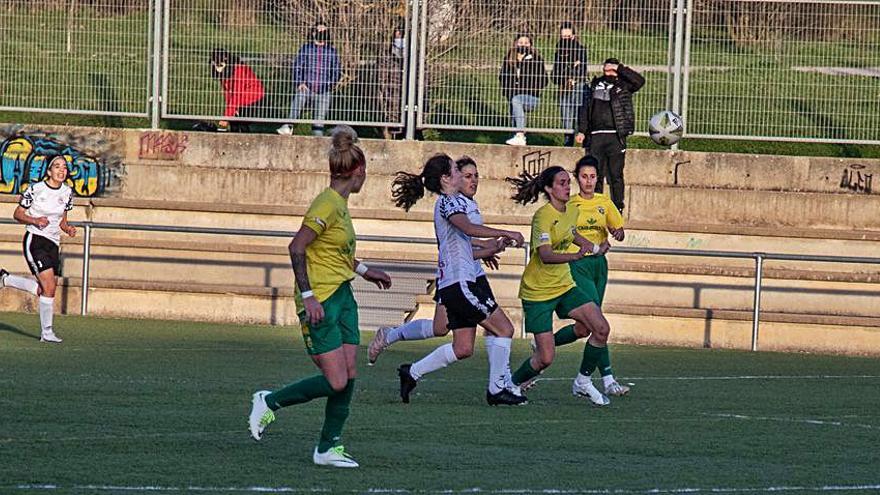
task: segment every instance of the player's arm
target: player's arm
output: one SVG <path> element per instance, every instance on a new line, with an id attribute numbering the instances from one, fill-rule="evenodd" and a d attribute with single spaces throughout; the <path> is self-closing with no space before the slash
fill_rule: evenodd
<path id="1" fill-rule="evenodd" d="M 316 239 L 318 234 L 308 226 L 303 225 L 299 230 L 289 245 L 289 252 L 297 286 L 303 298 L 303 302 L 307 317 L 310 323 L 315 324 L 323 320 L 324 314 L 323 308 L 314 296 L 309 282 L 306 259 L 306 248 Z"/>
<path id="2" fill-rule="evenodd" d="M 33 225 L 41 229 L 45 228 L 49 223 L 48 217 L 32 217 L 28 215 L 25 207 L 18 205 L 14 211 L 13 218 L 19 223 L 27 225 Z"/>
<path id="3" fill-rule="evenodd" d="M 59 226 L 61 230 L 71 237 L 75 237 L 77 230 L 74 226 L 69 224 L 67 217 L 67 212 L 65 211 L 62 216 Z"/>
<path id="4" fill-rule="evenodd" d="M 364 279 L 375 284 L 379 289 L 386 289 L 390 288 L 392 283 L 391 278 L 387 273 L 380 269 L 369 267 L 362 261 L 355 259 L 354 262 L 354 271 Z"/>
<path id="5" fill-rule="evenodd" d="M 466 214 L 462 213 L 456 213 L 448 217 L 449 221 L 457 228 L 469 236 L 482 238 L 503 237 L 511 240 L 515 246 L 522 246 L 524 243 L 524 239 L 521 233 L 514 231 L 510 231 L 474 224 L 468 219 Z"/>
<path id="6" fill-rule="evenodd" d="M 545 264 L 563 264 L 578 260 L 583 257 L 588 250 L 588 249 L 582 245 L 577 253 L 558 253 L 554 252 L 550 244 L 545 244 L 538 247 L 537 252 L 541 260 Z"/>

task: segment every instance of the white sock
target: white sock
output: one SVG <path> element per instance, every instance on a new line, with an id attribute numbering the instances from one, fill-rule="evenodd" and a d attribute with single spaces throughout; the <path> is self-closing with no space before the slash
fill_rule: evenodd
<path id="1" fill-rule="evenodd" d="M 10 274 L 6 276 L 4 283 L 5 286 L 28 292 L 34 295 L 37 295 L 38 285 L 37 281 L 31 278 L 23 277 Z"/>
<path id="2" fill-rule="evenodd" d="M 489 377 L 488 392 L 495 395 L 505 388 L 509 377 L 509 363 L 512 339 L 490 336 L 486 336 L 486 345 L 489 364 Z"/>
<path id="3" fill-rule="evenodd" d="M 39 296 L 39 311 L 41 326 L 41 331 L 45 333 L 52 331 L 53 324 L 54 302 L 54 297 Z"/>
<path id="4" fill-rule="evenodd" d="M 582 373 L 578 373 L 577 377 L 575 379 L 576 382 L 580 384 L 591 384 L 592 382 L 591 377 L 583 374 Z"/>
<path id="5" fill-rule="evenodd" d="M 603 381 L 603 385 L 607 388 L 610 385 L 615 382 L 615 380 L 613 374 L 612 374 L 607 375 L 602 377 Z"/>
<path id="6" fill-rule="evenodd" d="M 434 337 L 433 328 L 433 321 L 429 319 L 413 320 L 391 330 L 386 335 L 386 341 L 389 345 L 399 340 L 422 340 Z"/>
<path id="7" fill-rule="evenodd" d="M 412 364 L 410 370 L 410 374 L 415 380 L 419 380 L 424 375 L 446 367 L 457 360 L 453 348 L 451 343 L 440 346 L 420 360 Z"/>

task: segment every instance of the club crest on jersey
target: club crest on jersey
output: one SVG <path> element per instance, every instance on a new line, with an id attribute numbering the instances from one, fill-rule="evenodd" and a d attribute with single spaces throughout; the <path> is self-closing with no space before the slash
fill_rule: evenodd
<path id="1" fill-rule="evenodd" d="M 550 234 L 548 233 L 541 233 L 540 237 L 540 241 L 543 242 L 549 242 L 550 240 Z"/>
<path id="2" fill-rule="evenodd" d="M 600 206 L 596 208 L 599 214 L 603 215 L 605 214 L 605 210 L 604 207 Z"/>
<path id="3" fill-rule="evenodd" d="M 591 217 L 587 220 L 587 222 L 588 224 L 593 225 L 597 223 L 597 221 L 595 218 Z"/>

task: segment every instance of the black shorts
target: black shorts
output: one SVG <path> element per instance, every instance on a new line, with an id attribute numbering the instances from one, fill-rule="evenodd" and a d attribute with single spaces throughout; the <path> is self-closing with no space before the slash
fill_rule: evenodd
<path id="1" fill-rule="evenodd" d="M 60 276 L 61 268 L 59 249 L 58 245 L 49 239 L 39 235 L 35 235 L 29 231 L 25 235 L 23 241 L 23 250 L 25 259 L 32 274 L 38 276 L 39 273 L 49 269 L 53 269 L 56 276 Z"/>
<path id="2" fill-rule="evenodd" d="M 476 278 L 476 283 L 479 288 L 489 294 L 493 301 L 495 298 L 487 278 L 485 274 L 480 276 Z M 443 304 L 440 299 L 440 291 L 436 288 L 439 281 L 438 279 L 435 279 L 435 292 L 433 297 L 433 301 L 439 304 Z"/>
<path id="3" fill-rule="evenodd" d="M 473 328 L 490 316 L 498 307 L 497 303 L 485 277 L 479 277 L 476 282 L 465 281 L 442 288 L 438 292 L 441 303 L 445 306 L 448 320 L 447 327 L 450 331 L 464 328 Z"/>

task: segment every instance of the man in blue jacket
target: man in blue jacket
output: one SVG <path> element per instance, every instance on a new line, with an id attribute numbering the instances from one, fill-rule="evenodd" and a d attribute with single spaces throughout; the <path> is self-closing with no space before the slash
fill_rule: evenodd
<path id="1" fill-rule="evenodd" d="M 298 119 L 305 105 L 310 103 L 313 121 L 312 130 L 315 136 L 324 136 L 324 122 L 330 106 L 333 90 L 340 78 L 341 72 L 338 54 L 335 48 L 330 44 L 330 34 L 327 27 L 323 22 L 319 22 L 312 29 L 309 36 L 309 42 L 303 45 L 298 52 L 293 65 L 293 83 L 296 90 L 288 117 L 289 121 Z M 290 124 L 286 124 L 277 129 L 278 134 L 288 135 L 292 134 L 292 128 Z"/>

